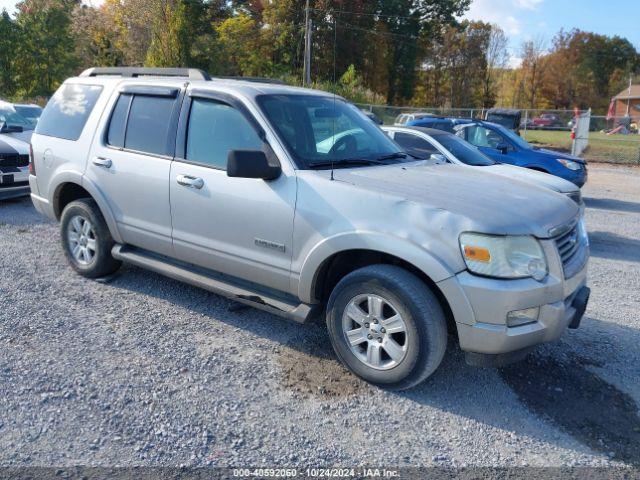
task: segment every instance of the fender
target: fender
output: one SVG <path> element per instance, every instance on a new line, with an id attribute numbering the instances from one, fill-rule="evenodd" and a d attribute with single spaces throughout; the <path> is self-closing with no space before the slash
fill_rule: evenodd
<path id="1" fill-rule="evenodd" d="M 106 222 L 114 241 L 118 243 L 122 243 L 122 238 L 119 232 L 115 218 L 104 196 L 94 183 L 90 181 L 80 173 L 73 171 L 63 171 L 58 173 L 51 180 L 51 184 L 56 185 L 51 201 L 53 207 L 56 203 L 63 185 L 67 183 L 73 183 L 78 185 L 85 189 L 91 196 L 97 204 Z M 59 220 L 61 212 L 56 212 Z"/>
<path id="2" fill-rule="evenodd" d="M 439 258 L 412 241 L 377 232 L 364 231 L 342 233 L 325 239 L 313 247 L 305 258 L 301 270 L 298 286 L 298 295 L 301 301 L 311 303 L 317 301 L 314 297 L 313 291 L 318 273 L 322 264 L 329 258 L 339 252 L 351 250 L 371 250 L 395 256 L 413 265 L 434 281 L 438 282 L 451 277 L 455 274 Z"/>

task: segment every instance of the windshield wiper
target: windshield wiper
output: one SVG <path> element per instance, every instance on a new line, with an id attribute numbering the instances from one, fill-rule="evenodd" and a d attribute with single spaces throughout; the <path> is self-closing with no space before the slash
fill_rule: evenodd
<path id="1" fill-rule="evenodd" d="M 311 163 L 309 164 L 309 168 L 337 167 L 347 166 L 354 165 L 362 165 L 366 166 L 373 165 L 386 165 L 386 163 L 377 159 L 355 158 L 348 158 L 346 159 L 337 159 L 333 161 L 326 161 Z"/>
<path id="2" fill-rule="evenodd" d="M 397 152 L 390 154 L 381 156 L 376 158 L 376 160 L 380 161 L 396 159 L 403 159 L 408 158 L 406 157 L 410 155 L 413 156 L 407 152 Z M 413 157 L 416 158 L 418 157 Z"/>

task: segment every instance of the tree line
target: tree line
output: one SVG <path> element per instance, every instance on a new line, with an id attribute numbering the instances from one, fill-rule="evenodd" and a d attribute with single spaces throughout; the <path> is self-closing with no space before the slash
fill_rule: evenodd
<path id="1" fill-rule="evenodd" d="M 317 88 L 333 89 L 355 101 L 396 105 L 426 105 L 436 107 L 487 108 L 496 105 L 524 108 L 564 108 L 583 107 L 606 108 L 610 97 L 628 84 L 629 76 L 640 72 L 640 56 L 629 40 L 576 30 L 559 32 L 548 45 L 539 40 L 526 42 L 518 49 L 511 48 L 505 34 L 498 25 L 458 20 L 470 5 L 470 0 L 311 0 L 309 14 L 312 24 L 312 77 Z M 278 78 L 295 85 L 302 82 L 306 0 L 106 0 L 97 8 L 75 0 L 22 0 L 12 17 L 5 11 L 0 16 L 0 96 L 12 98 L 48 97 L 65 78 L 91 66 L 187 66 L 206 70 L 214 76 L 260 76 Z M 521 65 L 513 69 L 509 64 L 512 57 L 522 57 Z"/>

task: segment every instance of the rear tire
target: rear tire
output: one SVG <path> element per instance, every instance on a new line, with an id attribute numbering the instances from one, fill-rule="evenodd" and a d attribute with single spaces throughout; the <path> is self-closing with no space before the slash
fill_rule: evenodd
<path id="1" fill-rule="evenodd" d="M 332 345 L 339 359 L 355 374 L 370 383 L 389 389 L 397 390 L 409 388 L 418 384 L 434 373 L 443 359 L 447 343 L 447 329 L 445 317 L 437 298 L 425 283 L 408 271 L 392 265 L 374 265 L 359 269 L 345 276 L 334 289 L 328 301 L 326 321 Z"/>
<path id="2" fill-rule="evenodd" d="M 81 275 L 90 278 L 97 278 L 116 272 L 122 263 L 112 257 L 111 250 L 115 244 L 104 218 L 97 205 L 92 199 L 83 198 L 70 203 L 64 208 L 61 218 L 61 242 L 67 259 L 74 270 Z"/>

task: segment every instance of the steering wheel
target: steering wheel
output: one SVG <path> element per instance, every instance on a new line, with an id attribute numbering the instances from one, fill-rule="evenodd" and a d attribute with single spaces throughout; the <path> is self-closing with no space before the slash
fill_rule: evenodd
<path id="1" fill-rule="evenodd" d="M 357 151 L 357 142 L 355 136 L 350 134 L 340 138 L 333 145 L 328 153 L 331 155 L 339 153 L 345 157 L 345 158 L 356 153 Z"/>

